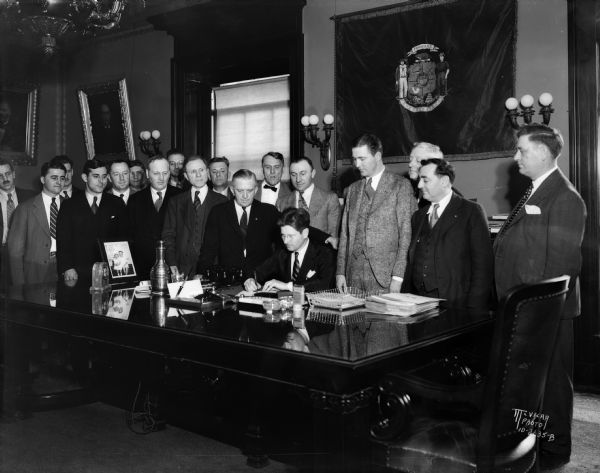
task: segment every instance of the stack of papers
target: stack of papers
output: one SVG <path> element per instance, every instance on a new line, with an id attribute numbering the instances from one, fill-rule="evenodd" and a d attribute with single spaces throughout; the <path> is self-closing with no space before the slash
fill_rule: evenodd
<path id="1" fill-rule="evenodd" d="M 366 301 L 366 310 L 372 312 L 382 314 L 402 316 L 409 316 L 422 313 L 437 308 L 441 299 L 427 297 L 406 293 L 388 293 L 385 294 L 369 296 Z"/>

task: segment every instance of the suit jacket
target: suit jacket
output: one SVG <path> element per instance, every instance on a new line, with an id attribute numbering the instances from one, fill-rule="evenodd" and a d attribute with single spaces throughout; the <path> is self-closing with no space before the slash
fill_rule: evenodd
<path id="1" fill-rule="evenodd" d="M 251 275 L 256 267 L 272 255 L 275 246 L 281 242 L 279 228 L 277 224 L 279 213 L 274 206 L 254 200 L 248 218 L 248 228 L 246 240 L 246 258 L 243 252 L 244 248 L 242 235 L 236 213 L 234 200 L 230 200 L 213 208 L 208 218 L 207 229 L 199 261 L 199 267 L 202 271 L 216 263 L 226 269 L 239 268 L 243 269 L 246 275 Z"/>
<path id="2" fill-rule="evenodd" d="M 25 189 L 15 188 L 15 192 L 17 197 L 18 204 L 17 207 L 29 199 L 33 198 L 37 193 L 34 191 Z M 4 210 L 2 206 L 0 206 L 0 240 L 4 232 L 4 223 L 3 212 Z M 14 212 L 13 217 L 14 219 Z"/>
<path id="3" fill-rule="evenodd" d="M 580 314 L 579 284 L 578 277 L 582 264 L 581 247 L 585 227 L 586 211 L 585 204 L 576 190 L 558 168 L 547 177 L 533 194 L 508 227 L 498 234 L 493 245 L 495 260 L 495 281 L 498 298 L 502 298 L 511 288 L 519 284 L 537 282 L 544 279 L 565 275 L 571 276 L 563 318 L 572 318 Z"/>
<path id="4" fill-rule="evenodd" d="M 465 199 L 454 193 L 431 233 L 437 287 L 440 298 L 447 299 L 448 306 L 482 309 L 489 308 L 493 276 L 493 257 L 491 240 L 485 214 L 480 205 Z M 424 225 L 429 225 L 427 212 L 429 205 L 418 210 L 412 217 L 412 236 L 408 254 L 407 267 L 402 286 L 402 292 L 418 293 L 418 289 L 414 285 L 412 279 L 414 260 L 417 243 Z"/>
<path id="5" fill-rule="evenodd" d="M 275 206 L 280 210 L 281 210 L 280 206 L 280 202 L 291 194 L 293 194 L 289 181 L 281 181 L 278 195 L 277 200 Z M 260 180 L 262 181 L 258 181 L 257 193 L 255 195 L 254 199 L 260 201 L 261 201 L 264 180 Z"/>
<path id="6" fill-rule="evenodd" d="M 169 201 L 173 197 L 182 191 L 172 186 L 167 186 L 164 192 L 163 203 L 159 212 L 156 211 L 152 198 L 150 187 L 145 188 L 134 194 L 130 194 L 127 207 L 128 217 L 128 237 L 132 244 L 132 249 L 135 267 L 141 279 L 148 279 L 150 270 L 155 262 L 155 253 L 157 241 L 162 237 L 163 226 Z"/>
<path id="7" fill-rule="evenodd" d="M 50 260 L 51 236 L 47 217 L 41 193 L 36 196 L 18 205 L 14 213 L 7 241 L 11 275 L 13 284 L 51 282 L 56 280 L 56 269 L 50 278 L 47 271 L 51 265 Z"/>
<path id="8" fill-rule="evenodd" d="M 98 240 L 115 239 L 127 239 L 127 215 L 125 206 L 121 199 L 112 195 L 103 194 L 96 215 L 93 214 L 87 200 L 86 192 L 74 194 L 70 199 L 63 200 L 57 219 L 57 269 L 59 275 L 70 269 L 74 268 L 80 277 L 90 277 L 92 267 L 95 262 L 102 261 Z"/>
<path id="9" fill-rule="evenodd" d="M 308 211 L 309 211 L 311 227 L 312 226 L 334 237 L 338 237 L 339 230 L 340 208 L 338 197 L 334 192 L 321 190 L 315 186 L 311 198 Z M 281 201 L 277 208 L 282 211 L 288 208 L 296 208 L 297 196 L 297 192 L 294 191 Z"/>
<path id="10" fill-rule="evenodd" d="M 167 207 L 162 236 L 165 243 L 167 264 L 171 266 L 176 265 L 180 271 L 186 274 L 195 269 L 205 236 L 206 223 L 213 208 L 219 204 L 228 202 L 227 198 L 209 189 L 204 202 L 206 219 L 199 234 L 194 234 L 194 225 L 195 211 L 190 190 L 183 192 L 172 198 Z M 195 248 L 193 242 L 196 242 Z"/>
<path id="11" fill-rule="evenodd" d="M 306 291 L 315 291 L 328 289 L 333 287 L 334 272 L 333 255 L 332 250 L 325 246 L 316 244 L 309 240 L 309 242 L 296 282 L 298 284 L 304 285 Z M 256 280 L 262 284 L 268 280 L 273 278 L 286 283 L 291 282 L 292 253 L 284 249 L 280 249 L 274 254 L 256 268 Z M 307 275 L 311 272 L 310 276 Z"/>
<path id="12" fill-rule="evenodd" d="M 406 267 L 406 259 L 411 237 L 411 215 L 417 210 L 417 206 L 410 183 L 404 178 L 386 170 L 382 174 L 367 220 L 366 237 L 366 254 L 378 283 L 384 287 L 389 286 L 393 275 L 403 277 Z M 348 190 L 341 223 L 336 274 L 347 276 L 348 260 L 352 254 L 360 206 L 363 198 L 366 198 L 365 191 L 366 180 L 364 178 L 351 184 Z"/>

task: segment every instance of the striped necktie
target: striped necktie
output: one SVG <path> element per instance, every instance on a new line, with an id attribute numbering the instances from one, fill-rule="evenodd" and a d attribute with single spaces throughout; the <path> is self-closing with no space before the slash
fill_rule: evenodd
<path id="1" fill-rule="evenodd" d="M 294 255 L 294 261 L 292 275 L 292 282 L 296 282 L 298 278 L 300 270 L 299 253 L 300 252 L 295 252 Z"/>
<path id="2" fill-rule="evenodd" d="M 375 193 L 375 191 L 372 186 L 372 178 L 368 178 L 366 182 L 365 188 L 365 192 L 369 199 L 371 201 Z"/>
<path id="3" fill-rule="evenodd" d="M 12 193 L 8 193 L 7 196 L 7 221 L 9 228 L 11 222 L 12 214 L 14 213 L 15 209 L 15 205 L 12 197 Z"/>
<path id="4" fill-rule="evenodd" d="M 533 190 L 533 183 L 531 183 L 520 200 L 518 202 L 507 219 L 504 223 L 500 230 L 498 235 L 502 234 L 508 228 L 524 206 L 527 201 L 531 195 Z"/>
<path id="5" fill-rule="evenodd" d="M 300 192 L 299 190 L 298 204 L 298 208 L 308 211 L 308 206 L 303 196 L 303 192 Z"/>
<path id="6" fill-rule="evenodd" d="M 201 205 L 201 201 L 199 195 L 200 195 L 200 191 L 195 191 L 195 196 L 193 204 L 196 212 L 197 212 Z"/>
<path id="7" fill-rule="evenodd" d="M 56 239 L 56 227 L 58 211 L 58 207 L 56 201 L 56 197 L 52 197 L 52 201 L 50 207 L 50 234 L 52 238 Z"/>

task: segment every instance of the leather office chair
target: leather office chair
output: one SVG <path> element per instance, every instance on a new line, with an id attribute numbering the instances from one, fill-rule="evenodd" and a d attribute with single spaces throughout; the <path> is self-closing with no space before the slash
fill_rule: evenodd
<path id="1" fill-rule="evenodd" d="M 417 369 L 414 373 L 399 372 L 388 376 L 381 382 L 379 402 L 386 406 L 380 409 L 385 415 L 374 423 L 371 432 L 373 439 L 372 463 L 387 471 L 391 469 L 413 473 L 438 472 L 450 473 L 467 472 L 526 472 L 537 467 L 537 437 L 552 434 L 544 431 L 543 399 L 548 369 L 555 344 L 569 280 L 568 275 L 538 283 L 519 286 L 510 291 L 501 303 L 495 320 L 487 374 L 463 386 L 438 383 L 424 377 Z M 414 399 L 422 411 L 421 415 L 409 406 Z M 448 409 L 437 409 L 444 402 L 450 402 Z"/>

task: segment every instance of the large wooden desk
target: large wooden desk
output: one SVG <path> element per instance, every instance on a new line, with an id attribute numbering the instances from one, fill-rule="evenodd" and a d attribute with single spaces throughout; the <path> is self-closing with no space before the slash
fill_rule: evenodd
<path id="1" fill-rule="evenodd" d="M 355 471 L 364 470 L 367 454 L 371 405 L 379 381 L 384 373 L 410 368 L 448 354 L 457 346 L 465 346 L 490 335 L 491 315 L 442 310 L 439 316 L 412 321 L 394 318 L 383 319 L 365 314 L 353 317 L 354 323 L 328 324 L 307 320 L 306 329 L 310 339 L 300 351 L 284 348 L 285 341 L 295 333 L 290 321 L 268 322 L 265 318 L 240 315 L 234 306 L 212 306 L 202 313 L 188 314 L 166 313 L 164 299 L 135 299 L 126 320 L 94 313 L 88 282 L 80 281 L 75 287 L 40 285 L 11 287 L 6 297 L 2 315 L 5 332 L 5 405 L 17 402 L 21 382 L 17 360 L 23 357 L 24 342 L 32 331 L 53 332 L 72 340 L 124 353 L 138 364 L 135 375 L 144 376 L 147 364 L 155 364 L 173 373 L 181 365 L 198 369 L 200 373 L 214 373 L 246 382 L 247 389 L 238 393 L 240 401 L 257 415 L 248 422 L 261 422 L 260 413 L 270 412 L 260 403 L 270 397 L 264 394 L 270 389 L 293 393 L 313 410 L 314 450 L 332 453 L 331 462 L 324 470 Z"/>

